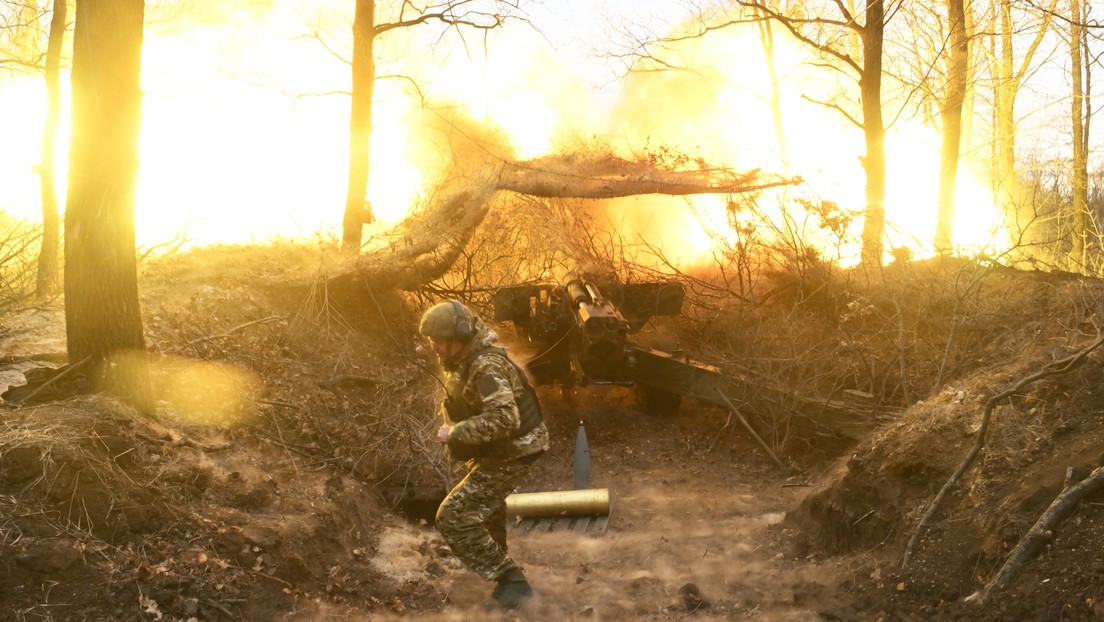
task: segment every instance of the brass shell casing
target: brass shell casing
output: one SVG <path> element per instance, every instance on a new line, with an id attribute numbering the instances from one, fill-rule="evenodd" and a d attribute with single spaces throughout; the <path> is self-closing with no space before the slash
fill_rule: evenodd
<path id="1" fill-rule="evenodd" d="M 610 496 L 608 488 L 595 489 L 570 490 L 527 493 L 516 493 L 508 496 L 506 502 L 508 514 L 524 517 L 595 516 L 610 514 Z"/>

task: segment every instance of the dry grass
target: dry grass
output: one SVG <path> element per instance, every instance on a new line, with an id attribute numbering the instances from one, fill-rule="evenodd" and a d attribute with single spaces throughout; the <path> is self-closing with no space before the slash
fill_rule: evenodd
<path id="1" fill-rule="evenodd" d="M 48 407 L 28 408 L 8 412 L 0 429 L 0 460 L 4 466 L 7 489 L 16 493 L 23 506 L 15 516 L 39 515 L 61 534 L 104 534 L 116 514 L 115 508 L 125 506 L 127 500 L 133 499 L 135 490 L 158 483 L 157 473 L 124 469 L 123 465 L 143 465 L 149 456 L 145 445 L 133 445 L 126 441 L 120 427 L 137 427 L 140 431 L 133 434 L 152 439 L 152 435 L 161 434 L 158 424 L 136 414 L 103 397 L 91 397 Z"/>
<path id="2" fill-rule="evenodd" d="M 23 224 L 6 224 L 0 219 L 0 316 L 12 310 L 28 304 L 34 298 L 38 255 L 41 232 L 38 228 Z"/>

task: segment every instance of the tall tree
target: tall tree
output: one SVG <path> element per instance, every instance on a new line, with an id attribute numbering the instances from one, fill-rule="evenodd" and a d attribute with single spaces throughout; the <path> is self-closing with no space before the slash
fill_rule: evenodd
<path id="1" fill-rule="evenodd" d="M 940 114 L 942 127 L 938 205 L 935 239 L 935 248 L 942 253 L 950 252 L 952 245 L 957 175 L 962 137 L 963 106 L 967 87 L 969 50 L 964 0 L 946 0 L 949 25 L 947 53 L 947 82 Z"/>
<path id="2" fill-rule="evenodd" d="M 861 36 L 863 53 L 861 64 L 852 64 L 853 68 L 859 75 L 859 82 L 862 113 L 861 126 L 865 137 L 866 153 L 863 162 L 866 175 L 866 201 L 862 239 L 862 256 L 864 264 L 875 266 L 881 264 L 883 253 L 883 239 L 885 228 L 886 163 L 885 144 L 885 128 L 882 112 L 882 99 L 881 94 L 885 9 L 883 0 L 867 0 L 864 23 L 858 26 L 854 16 L 847 14 L 847 19 L 856 26 Z"/>
<path id="3" fill-rule="evenodd" d="M 1021 208 L 1026 206 L 1018 205 L 1018 183 L 1016 165 L 1016 129 L 1015 104 L 1020 88 L 1029 72 L 1035 55 L 1047 35 L 1057 4 L 1057 0 L 1049 0 L 1046 7 L 1040 7 L 1041 17 L 1030 42 L 1020 56 L 1019 65 L 1016 64 L 1015 43 L 1027 31 L 1024 24 L 1015 24 L 1013 17 L 1013 0 L 998 0 L 997 26 L 993 46 L 997 55 L 994 100 L 995 159 L 994 164 L 994 177 L 998 202 L 1011 220 L 1013 235 L 1018 235 L 1034 218 L 1034 214 L 1021 214 Z"/>
<path id="4" fill-rule="evenodd" d="M 772 117 L 780 159 L 789 166 L 789 155 L 783 121 L 780 84 L 775 61 L 775 43 L 771 20 L 764 19 L 757 21 L 757 28 L 761 45 L 763 50 L 770 90 L 770 98 Z"/>
<path id="5" fill-rule="evenodd" d="M 968 55 L 966 61 L 966 90 L 964 96 L 961 120 L 961 151 L 973 155 L 974 151 L 973 147 L 974 141 L 973 125 L 978 93 L 977 85 L 978 67 L 982 64 L 987 52 L 984 45 L 978 45 L 976 34 L 978 30 L 973 3 L 965 6 L 965 30 L 968 40 Z"/>
<path id="6" fill-rule="evenodd" d="M 822 56 L 832 60 L 834 68 L 850 73 L 856 80 L 859 93 L 859 112 L 848 110 L 837 101 L 820 102 L 839 111 L 863 131 L 866 151 L 862 159 L 866 182 L 864 218 L 861 253 L 864 265 L 881 265 L 884 247 L 886 178 L 885 126 L 882 109 L 882 85 L 883 47 L 886 19 L 884 0 L 867 0 L 857 9 L 849 3 L 833 2 L 823 6 L 795 4 L 791 15 L 760 0 L 737 0 L 738 5 L 755 10 L 757 20 L 760 15 L 779 23 L 797 39 Z"/>
<path id="7" fill-rule="evenodd" d="M 66 27 L 67 0 L 54 0 L 48 37 L 45 70 L 45 83 L 47 95 L 47 111 L 41 137 L 39 170 L 41 206 L 43 221 L 43 231 L 37 269 L 36 296 L 40 299 L 48 297 L 56 291 L 58 270 L 59 224 L 58 201 L 55 191 L 55 151 L 57 130 L 61 111 L 60 80 L 59 73 L 62 46 Z"/>
<path id="8" fill-rule="evenodd" d="M 431 3 L 420 10 L 407 2 L 402 3 L 400 11 L 393 21 L 376 23 L 376 2 L 372 0 L 356 0 L 353 28 L 352 95 L 350 118 L 350 140 L 349 171 L 343 220 L 342 249 L 352 252 L 360 250 L 364 225 L 374 221 L 374 215 L 367 200 L 370 166 L 370 149 L 372 128 L 374 83 L 376 79 L 375 46 L 378 37 L 393 30 L 412 27 L 432 22 L 440 23 L 451 29 L 471 29 L 487 31 L 500 27 L 519 7 L 519 0 L 446 0 Z"/>
<path id="9" fill-rule="evenodd" d="M 348 180 L 344 213 L 342 247 L 348 250 L 359 250 L 364 225 L 374 222 L 374 215 L 366 198 L 369 177 L 372 116 L 372 104 L 376 74 L 374 52 L 375 0 L 357 0 L 353 24 L 352 78 Z"/>
<path id="10" fill-rule="evenodd" d="M 1085 53 L 1088 44 L 1083 19 L 1087 11 L 1084 0 L 1070 0 L 1070 21 L 1069 44 L 1071 59 L 1071 116 L 1073 156 L 1072 161 L 1072 221 L 1070 263 L 1071 269 L 1081 271 L 1087 267 L 1087 250 L 1090 226 L 1088 193 L 1088 128 L 1091 115 L 1088 95 L 1089 89 L 1088 80 L 1090 55 Z"/>
<path id="11" fill-rule="evenodd" d="M 88 364 L 97 387 L 122 397 L 140 408 L 150 408 L 150 391 L 143 330 L 138 297 L 135 238 L 135 197 L 139 162 L 138 149 L 142 107 L 140 76 L 145 0 L 83 0 L 77 4 L 73 50 L 71 135 L 65 231 L 65 307 L 68 355 L 72 365 Z"/>
<path id="12" fill-rule="evenodd" d="M 886 132 L 882 109 L 883 45 L 887 19 L 884 0 L 866 0 L 861 7 L 836 0 L 820 3 L 781 3 L 776 0 L 730 0 L 720 12 L 711 8 L 698 11 L 698 32 L 645 42 L 637 42 L 633 57 L 653 62 L 662 69 L 676 68 L 680 63 L 651 50 L 653 42 L 660 47 L 692 38 L 709 36 L 718 31 L 765 21 L 780 24 L 794 39 L 808 47 L 817 56 L 810 63 L 839 72 L 856 82 L 859 92 L 836 92 L 819 99 L 815 94 L 804 94 L 805 98 L 840 113 L 863 132 L 866 152 L 860 159 L 865 173 L 865 202 L 861 254 L 864 265 L 877 266 L 882 263 L 885 228 L 886 164 L 885 138 Z M 775 37 L 771 31 L 770 40 L 762 39 L 765 50 L 769 51 Z M 760 28 L 760 38 L 769 31 Z"/>

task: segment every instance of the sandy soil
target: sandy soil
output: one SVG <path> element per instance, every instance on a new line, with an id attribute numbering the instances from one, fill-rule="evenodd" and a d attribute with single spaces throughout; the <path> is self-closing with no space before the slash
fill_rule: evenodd
<path id="1" fill-rule="evenodd" d="M 593 389 L 571 410 L 556 397 L 547 397 L 556 445 L 522 491 L 569 490 L 573 482 L 572 462 L 576 437 L 575 416 L 583 417 L 591 452 L 593 487 L 610 489 L 613 499 L 610 523 L 603 534 L 511 532 L 511 555 L 524 566 L 540 597 L 517 616 L 526 619 L 590 620 L 594 619 L 801 620 L 831 619 L 837 563 L 794 559 L 788 548 L 783 520 L 817 484 L 813 480 L 781 473 L 748 440 L 738 439 L 730 449 L 725 442 L 709 450 L 717 437 L 727 440 L 725 413 L 715 408 L 689 408 L 673 419 L 644 416 L 621 389 Z M 446 611 L 428 618 L 446 620 L 504 617 L 484 612 L 490 586 L 453 563 L 441 563 L 444 573 L 438 580 L 450 603 Z M 389 527 L 382 540 L 403 544 L 385 549 L 441 551 L 443 545 L 433 531 L 402 525 Z M 433 562 L 414 556 L 410 581 L 425 580 L 416 570 Z"/>

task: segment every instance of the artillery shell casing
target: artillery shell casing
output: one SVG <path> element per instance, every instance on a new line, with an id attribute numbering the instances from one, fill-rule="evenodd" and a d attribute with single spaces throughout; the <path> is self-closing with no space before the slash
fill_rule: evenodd
<path id="1" fill-rule="evenodd" d="M 610 508 L 609 488 L 591 489 L 539 492 L 531 493 L 517 493 L 507 496 L 506 503 L 508 513 L 522 517 L 585 516 L 608 515 Z"/>

